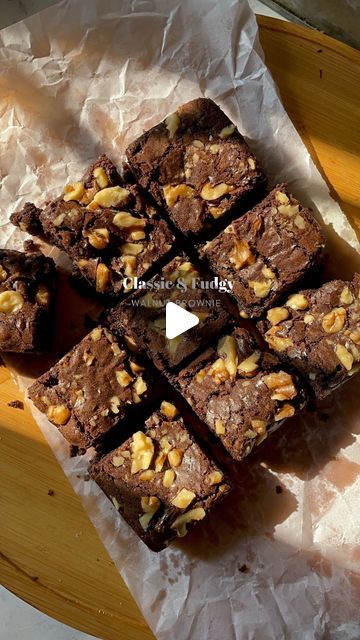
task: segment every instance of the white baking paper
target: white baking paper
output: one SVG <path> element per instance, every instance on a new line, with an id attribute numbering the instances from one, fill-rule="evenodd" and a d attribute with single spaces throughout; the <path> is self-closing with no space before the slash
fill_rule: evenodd
<path id="1" fill-rule="evenodd" d="M 280 103 L 277 91 L 263 61 L 254 17 L 245 1 L 191 0 L 90 0 L 79 2 L 67 0 L 0 33 L 1 244 L 18 248 L 22 235 L 8 224 L 8 214 L 28 200 L 39 202 L 60 192 L 68 179 L 81 175 L 88 162 L 104 151 L 120 162 L 125 144 L 184 102 L 202 94 L 217 101 L 248 139 L 272 182 L 286 180 L 302 202 L 311 205 L 328 230 L 329 275 L 350 275 L 359 265 L 359 242 L 338 205 L 330 198 L 328 190 Z M 68 459 L 67 448 L 57 430 L 34 410 L 35 417 L 78 494 L 108 551 L 157 637 L 162 640 L 270 640 L 359 639 L 360 561 L 359 471 L 360 467 L 360 395 L 356 378 L 321 405 L 317 413 L 290 423 L 275 434 L 262 449 L 239 466 L 237 492 L 185 539 L 160 554 L 152 554 L 135 536 L 92 482 L 85 481 L 86 459 Z M 16 376 L 23 389 L 29 381 L 30 370 L 22 358 L 12 359 L 7 362 L 28 375 Z M 78 335 L 68 318 L 69 304 L 58 322 L 66 323 L 71 343 Z"/>

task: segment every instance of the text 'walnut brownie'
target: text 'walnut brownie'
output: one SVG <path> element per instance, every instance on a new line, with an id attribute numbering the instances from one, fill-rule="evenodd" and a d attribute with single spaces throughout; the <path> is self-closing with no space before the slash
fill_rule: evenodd
<path id="1" fill-rule="evenodd" d="M 138 431 L 121 446 L 92 464 L 89 470 L 90 475 L 98 484 L 112 501 L 115 507 L 146 544 L 154 551 L 160 551 L 176 536 L 181 537 L 185 535 L 188 527 L 204 519 L 208 512 L 228 493 L 231 488 L 223 473 L 198 445 L 188 431 L 175 406 L 171 403 L 163 401 L 159 412 L 155 412 L 145 423 L 146 432 Z"/>
<path id="2" fill-rule="evenodd" d="M 270 309 L 267 313 L 267 320 L 258 324 L 270 348 L 274 350 L 278 356 L 298 369 L 313 389 L 317 397 L 322 398 L 346 381 L 360 369 L 360 275 L 356 274 L 352 282 L 346 282 L 339 280 L 328 282 L 318 289 L 304 290 L 292 295 L 283 306 Z"/>
<path id="3" fill-rule="evenodd" d="M 81 452 L 87 448 L 101 443 L 105 436 L 112 430 L 126 426 L 126 418 L 130 417 L 134 409 L 146 405 L 149 395 L 149 374 L 144 365 L 127 350 L 126 346 L 119 341 L 106 329 L 97 327 L 66 355 L 53 367 L 32 384 L 28 391 L 28 395 L 38 409 L 55 425 L 70 444 Z"/>
<path id="4" fill-rule="evenodd" d="M 66 186 L 62 196 L 48 203 L 44 209 L 40 209 L 29 203 L 20 211 L 11 215 L 11 221 L 22 230 L 43 238 L 51 244 L 63 250 L 70 256 L 75 268 L 100 294 L 117 294 L 123 291 L 123 281 L 125 277 L 142 276 L 161 258 L 172 248 L 173 237 L 164 220 L 160 219 L 158 211 L 145 200 L 136 186 L 124 184 L 112 162 L 104 155 L 90 166 L 82 180 Z"/>
<path id="5" fill-rule="evenodd" d="M 17 352 L 42 352 L 49 348 L 52 335 L 52 314 L 56 283 L 56 273 L 53 261 L 38 252 L 29 252 L 23 253 L 19 251 L 0 249 L 0 351 Z"/>
<path id="6" fill-rule="evenodd" d="M 254 446 L 261 443 L 271 431 L 280 426 L 283 421 L 303 409 L 306 403 L 306 392 L 297 376 L 281 366 L 279 360 L 271 354 L 260 350 L 248 332 L 243 329 L 236 329 L 233 334 L 222 337 L 216 346 L 207 350 L 179 373 L 176 384 L 195 412 L 219 438 L 232 457 L 238 461 L 250 453 Z"/>
<path id="7" fill-rule="evenodd" d="M 127 150 L 128 161 L 140 185 L 151 194 L 157 203 L 164 206 L 173 222 L 183 233 L 201 234 L 205 229 L 213 227 L 216 220 L 224 216 L 251 196 L 261 197 L 266 183 L 266 179 L 244 139 L 228 118 L 212 100 L 199 98 L 181 106 L 161 123 L 146 132 L 131 144 Z"/>
<path id="8" fill-rule="evenodd" d="M 163 268 L 161 275 L 155 276 L 148 284 L 146 290 L 137 292 L 110 311 L 108 318 L 111 330 L 118 334 L 126 336 L 133 348 L 144 351 L 149 354 L 157 366 L 161 369 L 165 367 L 171 368 L 176 366 L 202 346 L 205 346 L 231 321 L 226 309 L 226 294 L 202 287 L 211 281 L 209 275 L 199 271 L 184 254 L 175 258 Z M 170 339 L 165 336 L 166 322 L 166 306 L 167 302 L 173 302 L 199 317 L 199 324 L 177 337 Z M 160 288 L 163 283 L 167 288 Z"/>
<path id="9" fill-rule="evenodd" d="M 287 292 L 312 269 L 320 262 L 324 245 L 324 238 L 318 224 L 309 209 L 304 208 L 289 192 L 285 184 L 281 184 L 274 188 L 266 198 L 249 212 L 236 220 L 214 239 L 200 249 L 200 255 L 206 259 L 212 270 L 222 278 L 230 279 L 233 284 L 233 295 L 237 300 L 243 317 L 258 317 L 280 297 Z"/>

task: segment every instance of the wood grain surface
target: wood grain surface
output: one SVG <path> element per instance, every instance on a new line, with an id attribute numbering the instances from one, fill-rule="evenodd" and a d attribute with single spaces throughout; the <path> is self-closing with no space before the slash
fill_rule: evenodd
<path id="1" fill-rule="evenodd" d="M 23 399 L 3 366 L 0 370 L 0 514 L 0 582 L 26 601 L 59 620 L 105 640 L 147 640 L 153 636 L 107 554 L 74 493 L 26 407 L 22 410 L 7 406 L 10 401 Z M 336 41 L 309 29 L 274 19 L 259 17 L 260 35 L 267 62 L 279 87 L 284 104 L 322 174 L 356 230 L 360 234 L 360 139 L 358 132 L 360 117 L 360 53 Z"/>

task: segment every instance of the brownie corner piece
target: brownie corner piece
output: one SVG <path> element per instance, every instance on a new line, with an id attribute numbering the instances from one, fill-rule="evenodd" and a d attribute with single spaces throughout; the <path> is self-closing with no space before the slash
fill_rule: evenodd
<path id="1" fill-rule="evenodd" d="M 174 382 L 198 416 L 219 439 L 225 448 L 235 460 L 240 460 L 247 455 L 286 419 L 291 417 L 303 409 L 307 402 L 307 392 L 298 375 L 292 370 L 282 365 L 278 358 L 270 353 L 262 351 L 247 330 L 237 328 L 233 333 L 221 337 L 219 341 L 181 370 Z"/>
<path id="2" fill-rule="evenodd" d="M 38 353 L 49 350 L 52 336 L 52 326 L 56 281 L 56 272 L 54 262 L 37 251 L 28 251 L 24 252 L 5 249 L 0 249 L 0 351 L 23 353 Z"/>
<path id="3" fill-rule="evenodd" d="M 139 183 L 150 193 L 160 206 L 164 206 L 173 223 L 185 234 L 198 235 L 209 229 L 213 228 L 217 221 L 225 216 L 235 208 L 251 200 L 260 199 L 265 189 L 266 179 L 256 159 L 244 139 L 235 126 L 217 105 L 210 99 L 198 98 L 179 107 L 176 112 L 170 115 L 162 122 L 143 134 L 128 147 L 127 152 L 128 161 Z"/>
<path id="4" fill-rule="evenodd" d="M 208 512 L 230 491 L 231 487 L 224 474 L 193 439 L 177 409 L 171 402 L 163 401 L 159 411 L 154 412 L 145 423 L 145 430 L 137 432 L 117 449 L 97 460 L 90 467 L 89 473 L 113 503 L 115 507 L 148 547 L 154 551 L 162 551 L 174 538 L 184 536 L 187 532 L 187 528 L 204 519 Z"/>
<path id="5" fill-rule="evenodd" d="M 47 372 L 32 384 L 28 391 L 28 395 L 38 409 L 55 425 L 70 444 L 81 452 L 92 446 L 101 446 L 110 434 L 120 438 L 123 430 L 126 438 L 128 434 L 126 420 L 132 416 L 138 416 L 148 403 L 152 384 L 152 377 L 145 364 L 132 354 L 123 343 L 115 338 L 110 331 L 99 326 L 94 329 L 77 345 Z"/>
<path id="6" fill-rule="evenodd" d="M 290 193 L 285 184 L 279 184 L 265 198 L 250 211 L 232 222 L 226 229 L 200 248 L 200 254 L 216 274 L 231 281 L 233 285 L 233 295 L 236 299 L 243 315 L 247 317 L 258 317 L 304 278 L 310 269 L 317 267 L 321 260 L 325 241 L 320 226 L 309 209 L 303 207 Z"/>
<path id="7" fill-rule="evenodd" d="M 319 288 L 304 290 L 291 295 L 283 306 L 273 308 L 268 310 L 266 318 L 258 326 L 269 346 L 281 359 L 290 364 L 298 370 L 318 398 L 323 398 L 349 379 L 360 370 L 360 275 L 356 273 L 352 281 L 333 280 L 324 284 Z"/>

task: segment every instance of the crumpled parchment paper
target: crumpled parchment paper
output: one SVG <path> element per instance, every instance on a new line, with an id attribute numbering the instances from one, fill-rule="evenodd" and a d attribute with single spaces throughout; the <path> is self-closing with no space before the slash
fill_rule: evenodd
<path id="1" fill-rule="evenodd" d="M 23 236 L 8 223 L 8 214 L 28 200 L 39 202 L 60 192 L 68 178 L 80 175 L 88 163 L 102 150 L 119 162 L 125 145 L 144 129 L 152 126 L 181 103 L 200 95 L 209 96 L 219 103 L 246 136 L 272 182 L 286 180 L 302 202 L 312 206 L 328 232 L 329 275 L 350 275 L 359 265 L 359 242 L 338 205 L 334 202 L 282 106 L 271 77 L 263 61 L 255 19 L 245 0 L 182 0 L 89 0 L 82 2 L 63 0 L 58 5 L 0 32 L 0 100 L 1 246 L 19 247 Z M 265 446 L 238 467 L 238 491 L 185 539 L 156 556 L 145 548 L 93 483 L 84 481 L 86 458 L 69 459 L 62 436 L 34 409 L 34 415 L 86 509 L 103 542 L 157 637 L 164 640 L 222 640 L 243 639 L 263 640 L 358 639 L 360 594 L 360 517 L 359 513 L 360 465 L 360 406 L 359 381 L 355 378 L 318 407 L 318 412 L 290 422 L 270 438 Z M 25 369 L 17 381 L 24 389 L 33 373 Z M 69 324 L 72 342 L 78 338 L 64 312 L 57 322 Z M 19 371 L 19 359 L 7 360 Z"/>

